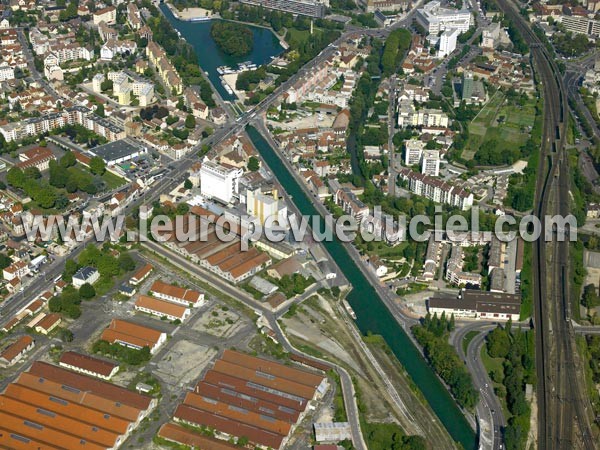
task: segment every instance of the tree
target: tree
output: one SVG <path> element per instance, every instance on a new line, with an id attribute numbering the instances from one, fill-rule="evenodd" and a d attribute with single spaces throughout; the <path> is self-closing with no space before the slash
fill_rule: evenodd
<path id="1" fill-rule="evenodd" d="M 184 180 L 184 187 L 187 191 L 188 190 L 193 188 L 193 184 L 189 178 L 186 178 L 185 182 Z"/>
<path id="2" fill-rule="evenodd" d="M 507 356 L 510 349 L 510 339 L 508 333 L 500 325 L 491 331 L 487 337 L 487 345 L 488 353 L 493 357 L 499 357 L 504 358 Z"/>
<path id="3" fill-rule="evenodd" d="M 98 156 L 95 156 L 91 158 L 89 165 L 90 171 L 95 175 L 101 175 L 105 172 L 106 166 L 105 162 L 102 158 Z"/>
<path id="4" fill-rule="evenodd" d="M 73 332 L 70 330 L 65 328 L 61 328 L 59 334 L 60 339 L 65 343 L 72 342 L 74 338 Z"/>
<path id="5" fill-rule="evenodd" d="M 583 306 L 589 309 L 594 308 L 600 304 L 600 297 L 597 292 L 596 286 L 593 284 L 589 284 L 584 287 L 584 291 L 583 293 L 581 302 Z"/>
<path id="6" fill-rule="evenodd" d="M 73 152 L 69 150 L 61 157 L 60 162 L 60 166 L 64 168 L 67 168 L 75 165 L 77 161 L 75 156 Z"/>
<path id="7" fill-rule="evenodd" d="M 100 103 L 99 103 L 96 105 L 95 114 L 101 117 L 105 117 L 105 112 L 104 105 Z"/>
<path id="8" fill-rule="evenodd" d="M 85 283 L 80 287 L 79 291 L 79 295 L 84 299 L 90 299 L 94 297 L 95 297 L 96 293 L 94 288 L 91 284 L 87 283 Z"/>
<path id="9" fill-rule="evenodd" d="M 104 91 L 112 90 L 113 88 L 113 81 L 108 79 L 105 79 L 101 84 L 101 90 Z"/>
<path id="10" fill-rule="evenodd" d="M 79 265 L 75 260 L 71 259 L 67 259 L 63 273 L 63 278 L 66 282 L 70 282 L 72 278 L 72 277 L 77 271 L 80 267 Z"/>
<path id="11" fill-rule="evenodd" d="M 25 184 L 26 178 L 23 172 L 20 168 L 14 166 L 8 170 L 6 177 L 7 183 L 11 186 L 18 188 L 22 188 Z"/>
<path id="12" fill-rule="evenodd" d="M 43 176 L 42 175 L 40 171 L 37 167 L 33 166 L 29 167 L 24 170 L 24 174 L 27 179 L 39 179 Z"/>
<path id="13" fill-rule="evenodd" d="M 188 114 L 185 120 L 185 127 L 189 129 L 194 129 L 196 125 L 196 121 L 194 116 L 192 114 Z"/>
<path id="14" fill-rule="evenodd" d="M 12 263 L 12 261 L 10 257 L 3 253 L 0 253 L 0 269 L 3 269 L 11 265 Z"/>
<path id="15" fill-rule="evenodd" d="M 258 158 L 254 156 L 251 156 L 248 161 L 248 165 L 247 166 L 248 170 L 249 170 L 254 172 L 259 170 L 260 166 L 260 162 Z"/>
<path id="16" fill-rule="evenodd" d="M 135 262 L 131 256 L 127 253 L 124 253 L 120 255 L 118 259 L 119 267 L 122 271 L 128 272 L 134 270 L 136 265 Z"/>

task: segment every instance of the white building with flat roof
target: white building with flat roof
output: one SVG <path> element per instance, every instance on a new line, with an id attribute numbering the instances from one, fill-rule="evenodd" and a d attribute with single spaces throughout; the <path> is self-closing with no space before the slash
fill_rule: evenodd
<path id="1" fill-rule="evenodd" d="M 459 29 L 453 28 L 447 28 L 441 35 L 439 41 L 438 57 L 442 58 L 452 53 L 456 49 L 457 43 L 457 39 L 460 33 Z"/>
<path id="2" fill-rule="evenodd" d="M 436 35 L 441 31 L 451 28 L 458 29 L 460 33 L 467 31 L 472 24 L 471 12 L 467 9 L 459 10 L 441 7 L 441 2 L 438 0 L 434 0 L 425 5 L 421 8 L 417 9 L 416 19 L 419 24 L 424 27 L 428 34 Z"/>
<path id="3" fill-rule="evenodd" d="M 422 155 L 421 166 L 421 173 L 431 176 L 439 177 L 440 159 L 440 154 L 439 150 L 424 150 Z"/>
<path id="4" fill-rule="evenodd" d="M 404 164 L 409 167 L 420 163 L 425 145 L 425 142 L 415 139 L 411 139 L 404 142 L 405 150 L 405 155 Z"/>
<path id="5" fill-rule="evenodd" d="M 201 194 L 206 197 L 217 200 L 228 205 L 238 194 L 238 186 L 239 180 L 243 173 L 242 169 L 234 167 L 222 165 L 212 161 L 207 161 L 202 164 L 200 171 L 200 180 Z"/>

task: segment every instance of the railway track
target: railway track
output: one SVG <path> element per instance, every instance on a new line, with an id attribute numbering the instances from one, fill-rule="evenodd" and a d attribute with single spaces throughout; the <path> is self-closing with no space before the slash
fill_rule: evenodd
<path id="1" fill-rule="evenodd" d="M 534 314 L 536 334 L 536 354 L 538 421 L 538 437 L 537 448 L 548 449 L 596 448 L 586 412 L 587 406 L 581 379 L 581 373 L 570 318 L 569 261 L 569 242 L 559 242 L 555 239 L 547 243 L 541 237 L 534 245 Z M 551 56 L 510 0 L 498 0 L 499 7 L 512 21 L 530 47 L 530 53 L 536 77 L 543 87 L 544 111 L 544 123 L 536 189 L 535 213 L 541 221 L 543 231 L 546 225 L 545 216 L 550 213 L 565 216 L 569 214 L 570 204 L 569 198 L 570 178 L 568 167 L 568 156 L 564 150 L 568 112 L 567 94 L 559 71 Z M 548 268 L 548 257 L 552 259 Z"/>

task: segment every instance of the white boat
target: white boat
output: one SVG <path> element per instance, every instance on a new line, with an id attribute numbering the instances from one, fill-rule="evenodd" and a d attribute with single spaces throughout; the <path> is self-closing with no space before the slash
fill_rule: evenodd
<path id="1" fill-rule="evenodd" d="M 208 21 L 212 19 L 212 18 L 208 16 L 204 16 L 202 17 L 194 17 L 189 19 L 190 22 L 197 22 Z"/>
<path id="2" fill-rule="evenodd" d="M 342 302 L 346 310 L 351 317 L 355 320 L 357 319 L 357 317 L 355 313 L 347 301 L 344 299 Z"/>
<path id="3" fill-rule="evenodd" d="M 230 86 L 227 84 L 225 80 L 221 79 L 221 83 L 223 87 L 224 87 L 228 94 L 233 95 L 234 93 Z"/>

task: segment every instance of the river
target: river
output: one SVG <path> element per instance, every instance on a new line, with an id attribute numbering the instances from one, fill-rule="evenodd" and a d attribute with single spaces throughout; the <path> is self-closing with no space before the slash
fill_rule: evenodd
<path id="1" fill-rule="evenodd" d="M 210 35 L 211 24 L 217 19 L 199 22 L 191 22 L 178 20 L 164 3 L 160 3 L 160 9 L 173 27 L 180 32 L 187 42 L 193 46 L 198 56 L 198 62 L 200 66 L 207 74 L 211 82 L 223 99 L 232 101 L 237 99 L 236 95 L 228 94 L 222 84 L 216 67 L 225 65 L 236 69 L 238 63 L 250 61 L 258 66 L 271 62 L 271 58 L 282 53 L 283 49 L 278 39 L 270 29 L 249 25 L 247 26 L 252 30 L 254 37 L 253 49 L 248 55 L 237 57 L 227 55 L 220 50 Z"/>
<path id="2" fill-rule="evenodd" d="M 357 316 L 357 324 L 363 335 L 371 332 L 382 336 L 421 391 L 454 440 L 460 442 L 466 450 L 476 448 L 475 436 L 470 426 L 451 396 L 398 323 L 379 296 L 350 256 L 341 242 L 335 240 L 323 244 L 353 287 L 347 299 Z M 248 127 L 247 131 L 257 149 L 273 173 L 277 175 L 278 180 L 292 198 L 299 211 L 304 215 L 309 216 L 318 214 L 317 210 L 272 148 L 256 129 Z"/>

